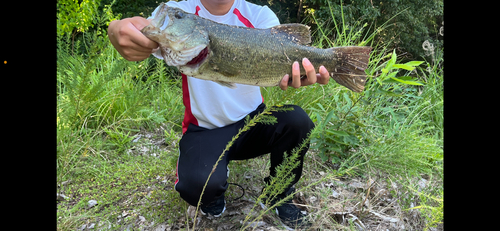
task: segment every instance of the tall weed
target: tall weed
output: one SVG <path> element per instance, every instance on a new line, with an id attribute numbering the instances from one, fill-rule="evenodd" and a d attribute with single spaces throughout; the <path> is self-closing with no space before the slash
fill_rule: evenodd
<path id="1" fill-rule="evenodd" d="M 59 166 L 66 168 L 77 162 L 73 159 L 90 148 L 96 149 L 105 148 L 117 148 L 120 154 L 127 145 L 127 141 L 139 127 L 151 127 L 163 123 L 171 123 L 179 132 L 182 118 L 182 104 L 180 79 L 171 77 L 172 72 L 165 68 L 164 63 L 159 60 L 136 62 L 130 62 L 121 57 L 107 39 L 96 32 L 83 33 L 83 42 L 77 45 L 83 47 L 88 52 L 80 53 L 73 53 L 67 42 L 62 38 L 58 41 L 57 64 L 57 116 L 58 138 L 58 156 Z"/>
<path id="2" fill-rule="evenodd" d="M 314 45 L 321 47 L 324 43 L 328 46 L 360 46 L 369 45 L 373 47 L 367 71 L 368 80 L 363 93 L 356 93 L 346 90 L 333 81 L 326 86 L 321 86 L 323 91 L 321 97 L 308 91 L 312 98 L 317 100 L 305 105 L 311 117 L 322 131 L 312 138 L 312 148 L 318 149 L 322 160 L 338 164 L 348 157 L 352 151 L 356 151 L 363 145 L 368 145 L 373 141 L 366 134 L 367 127 L 373 114 L 371 110 L 381 105 L 372 104 L 371 100 L 373 96 L 391 101 L 393 97 L 400 97 L 401 95 L 393 91 L 394 86 L 403 90 L 409 85 L 423 85 L 423 83 L 414 78 L 407 75 L 400 76 L 400 70 L 411 71 L 423 63 L 414 61 L 401 64 L 397 62 L 397 56 L 395 50 L 387 54 L 387 45 L 374 44 L 374 38 L 386 29 L 389 21 L 393 19 L 396 15 L 377 28 L 370 35 L 362 32 L 369 25 L 361 21 L 351 22 L 345 22 L 343 15 L 343 7 L 340 8 L 342 22 L 337 22 L 330 5 L 330 12 L 336 34 L 323 30 L 322 23 L 318 22 L 313 13 L 309 14 L 317 25 L 317 30 L 312 33 L 318 35 Z M 384 104 L 385 111 L 390 111 L 390 107 Z M 347 26 L 348 24 L 357 25 L 353 27 Z"/>

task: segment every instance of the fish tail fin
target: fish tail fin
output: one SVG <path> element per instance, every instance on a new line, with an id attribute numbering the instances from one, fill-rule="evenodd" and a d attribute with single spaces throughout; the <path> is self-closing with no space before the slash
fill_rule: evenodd
<path id="1" fill-rule="evenodd" d="M 342 85 L 355 92 L 360 92 L 364 90 L 364 86 L 366 82 L 366 78 L 365 70 L 368 64 L 372 48 L 368 46 L 350 46 L 346 47 L 339 47 L 331 48 L 335 55 L 337 61 L 334 70 L 329 69 L 332 78 L 338 83 Z"/>

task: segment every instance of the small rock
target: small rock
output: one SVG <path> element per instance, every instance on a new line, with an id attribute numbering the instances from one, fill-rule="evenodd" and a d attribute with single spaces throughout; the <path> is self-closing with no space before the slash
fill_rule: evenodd
<path id="1" fill-rule="evenodd" d="M 363 189 L 366 187 L 363 183 L 354 181 L 355 182 L 352 182 L 348 185 L 354 188 Z"/>
<path id="2" fill-rule="evenodd" d="M 398 187 L 396 183 L 395 182 L 391 182 L 391 187 L 396 190 L 398 189 Z"/>
<path id="3" fill-rule="evenodd" d="M 167 226 L 163 224 L 161 225 L 160 225 L 157 227 L 156 227 L 155 231 L 163 231 L 167 229 Z"/>
<path id="4" fill-rule="evenodd" d="M 88 207 L 90 208 L 96 205 L 97 205 L 97 201 L 95 200 L 89 200 L 88 203 Z"/>
<path id="5" fill-rule="evenodd" d="M 245 225 L 249 225 L 251 227 L 255 228 L 260 226 L 264 226 L 268 224 L 267 223 L 263 221 L 259 221 L 257 222 L 245 222 Z M 241 224 L 243 224 L 243 221 L 240 221 Z"/>
<path id="6" fill-rule="evenodd" d="M 138 136 L 131 141 L 134 142 L 134 143 L 138 141 L 142 136 L 140 133 L 139 135 L 136 135 Z"/>
<path id="7" fill-rule="evenodd" d="M 190 205 L 187 210 L 187 213 L 190 218 L 194 218 L 196 214 L 196 207 Z"/>
<path id="8" fill-rule="evenodd" d="M 372 185 L 375 181 L 371 179 L 369 179 L 369 180 L 365 182 L 361 182 L 354 180 L 350 183 L 349 182 L 349 186 L 353 187 L 354 188 L 366 190 L 372 186 Z"/>
<path id="9" fill-rule="evenodd" d="M 312 204 L 318 199 L 314 196 L 312 196 L 309 198 L 309 202 Z"/>
<path id="10" fill-rule="evenodd" d="M 69 180 L 62 182 L 61 185 L 64 186 L 72 182 L 72 180 Z"/>
<path id="11" fill-rule="evenodd" d="M 62 194 L 57 194 L 57 201 L 64 201 L 65 200 L 70 198 Z"/>
<path id="12" fill-rule="evenodd" d="M 85 224 L 81 226 L 78 230 L 84 230 L 85 229 L 87 225 Z"/>
<path id="13" fill-rule="evenodd" d="M 389 194 L 387 190 L 385 189 L 380 189 L 377 194 L 381 195 L 382 196 L 388 196 Z"/>
<path id="14" fill-rule="evenodd" d="M 233 211 L 229 211 L 228 214 L 229 215 L 231 216 L 241 214 L 241 212 L 237 210 L 231 210 Z"/>
<path id="15" fill-rule="evenodd" d="M 372 211 L 370 211 L 372 214 L 380 218 L 385 221 L 392 222 L 390 223 L 395 223 L 399 221 L 399 219 L 394 217 L 392 217 L 382 214 Z"/>
<path id="16" fill-rule="evenodd" d="M 142 223 L 146 221 L 146 220 L 143 216 L 139 216 L 139 222 Z"/>
<path id="17" fill-rule="evenodd" d="M 95 223 L 91 223 L 88 227 L 88 229 L 93 229 L 95 225 Z"/>
<path id="18" fill-rule="evenodd" d="M 340 195 L 341 194 L 332 189 L 332 195 L 334 198 L 338 198 Z"/>
<path id="19" fill-rule="evenodd" d="M 419 193 L 423 188 L 425 188 L 427 184 L 427 180 L 426 180 L 422 178 L 421 178 L 418 183 L 419 187 L 418 189 Z"/>
<path id="20" fill-rule="evenodd" d="M 249 179 L 253 177 L 254 176 L 250 173 L 245 173 L 244 176 L 244 178 Z"/>

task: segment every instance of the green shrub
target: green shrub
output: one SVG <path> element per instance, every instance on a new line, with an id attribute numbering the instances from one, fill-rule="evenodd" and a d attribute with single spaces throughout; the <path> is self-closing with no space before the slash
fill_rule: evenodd
<path id="1" fill-rule="evenodd" d="M 71 43 L 71 48 L 72 54 L 75 50 L 75 39 L 77 48 L 83 40 L 83 33 L 88 32 L 96 32 L 98 36 L 106 34 L 107 27 L 111 21 L 119 19 L 120 14 L 114 15 L 111 9 L 111 7 L 116 0 L 113 0 L 110 5 L 106 5 L 102 8 L 99 8 L 101 0 L 91 0 L 93 1 L 85 0 L 81 1 L 73 0 L 61 0 L 57 2 L 57 29 L 58 43 L 66 42 L 67 44 Z M 69 37 L 71 37 L 71 41 L 69 41 Z"/>
<path id="2" fill-rule="evenodd" d="M 57 3 L 57 31 L 58 35 L 62 35 L 66 33 L 71 34 L 76 30 L 78 32 L 82 32 L 86 31 L 91 27 L 97 23 L 97 7 L 99 6 L 100 0 L 95 0 L 91 1 L 87 0 L 84 0 L 79 3 L 78 0 L 58 0 Z"/>
<path id="3" fill-rule="evenodd" d="M 149 0 L 114 0 L 116 2 L 112 6 L 113 11 L 121 14 L 122 18 L 127 18 L 137 16 L 141 16 L 146 18 L 149 17 L 156 7 L 162 2 L 166 2 L 167 1 Z M 103 4 L 110 4 L 113 0 L 101 0 Z"/>

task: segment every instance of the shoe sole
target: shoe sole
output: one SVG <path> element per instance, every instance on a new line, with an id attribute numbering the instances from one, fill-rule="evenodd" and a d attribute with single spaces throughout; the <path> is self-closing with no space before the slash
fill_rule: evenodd
<path id="1" fill-rule="evenodd" d="M 221 213 L 216 215 L 212 215 L 216 218 L 220 217 L 225 211 L 226 209 L 225 205 Z M 201 208 L 200 210 L 201 214 L 205 216 L 207 215 Z"/>

